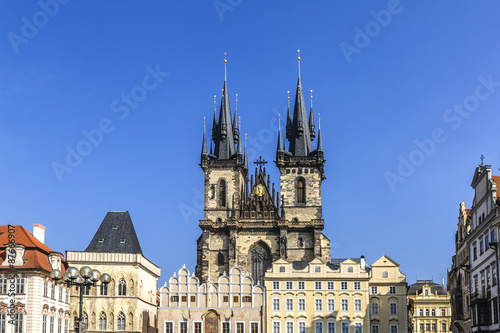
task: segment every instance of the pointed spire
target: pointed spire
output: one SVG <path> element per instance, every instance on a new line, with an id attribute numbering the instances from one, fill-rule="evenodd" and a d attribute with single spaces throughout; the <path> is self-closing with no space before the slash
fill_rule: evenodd
<path id="1" fill-rule="evenodd" d="M 234 141 L 239 142 L 239 134 L 240 132 L 238 128 L 238 123 L 237 108 L 238 98 L 238 94 L 236 94 L 236 96 L 235 103 L 236 101 L 235 107 L 235 111 L 233 121 L 233 126 L 232 130 L 233 130 Z"/>
<path id="2" fill-rule="evenodd" d="M 203 133 L 202 150 L 202 155 L 206 155 L 207 153 L 206 133 L 206 119 L 204 116 L 203 127 Z"/>
<path id="3" fill-rule="evenodd" d="M 226 74 L 226 68 L 227 60 L 225 57 L 224 61 L 225 71 L 225 78 L 222 93 L 220 111 L 219 118 L 219 122 L 217 128 L 217 137 L 215 141 L 215 150 L 214 154 L 216 155 L 218 159 L 225 160 L 230 159 L 234 155 L 235 151 L 235 146 L 233 134 L 233 127 L 230 108 L 227 85 Z"/>
<path id="4" fill-rule="evenodd" d="M 302 90 L 301 81 L 299 76 L 297 84 L 296 96 L 295 101 L 292 125 L 291 135 L 289 147 L 289 151 L 295 156 L 308 156 L 312 151 L 312 147 L 310 134 L 305 106 L 304 98 Z M 300 62 L 300 55 L 299 60 Z"/>
<path id="5" fill-rule="evenodd" d="M 237 149 L 237 154 L 242 155 L 242 149 L 241 140 L 238 140 Z M 241 119 L 239 119 L 239 123 L 238 121 L 240 128 L 241 126 Z M 235 124 L 236 122 L 236 118 L 234 122 Z M 238 133 L 239 131 L 241 129 L 238 129 Z"/>
<path id="6" fill-rule="evenodd" d="M 286 130 L 286 138 L 290 140 L 291 140 L 292 136 L 292 120 L 290 112 L 290 100 L 289 91 L 287 91 L 287 99 L 288 109 L 287 113 Z"/>
<path id="7" fill-rule="evenodd" d="M 315 132 L 315 128 L 313 110 L 313 96 L 312 94 L 313 90 L 310 90 L 311 96 L 310 94 L 311 102 L 309 120 L 309 127 L 311 139 L 311 141 L 313 141 L 316 135 Z"/>
<path id="8" fill-rule="evenodd" d="M 248 168 L 247 151 L 247 133 L 245 133 L 245 139 L 244 156 L 244 165 L 247 170 Z"/>
<path id="9" fill-rule="evenodd" d="M 214 141 L 216 140 L 217 128 L 217 123 L 216 106 L 216 95 L 214 95 L 214 102 L 213 100 L 214 106 L 214 113 L 212 129 L 212 138 L 211 136 L 212 141 Z"/>
<path id="10" fill-rule="evenodd" d="M 318 138 L 317 151 L 323 151 L 322 144 L 321 132 L 320 119 L 320 113 L 318 113 Z"/>
<path id="11" fill-rule="evenodd" d="M 282 140 L 281 137 L 281 122 L 280 113 L 279 116 L 279 128 L 278 139 L 278 143 L 277 150 L 278 152 L 283 150 Z"/>

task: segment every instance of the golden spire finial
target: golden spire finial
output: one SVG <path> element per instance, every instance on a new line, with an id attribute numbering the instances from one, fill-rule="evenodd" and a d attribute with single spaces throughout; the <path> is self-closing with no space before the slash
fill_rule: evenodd
<path id="1" fill-rule="evenodd" d="M 238 117 L 239 130 L 241 131 L 241 116 Z"/>
<path id="2" fill-rule="evenodd" d="M 300 52 L 300 48 L 298 51 L 298 58 L 297 56 L 298 64 L 298 76 L 300 80 L 300 59 L 301 61 Z"/>
<path id="3" fill-rule="evenodd" d="M 227 67 L 226 69 L 227 65 L 226 67 L 227 63 L 227 59 L 226 57 L 227 53 L 224 53 L 224 66 L 225 74 L 224 81 L 228 80 L 227 79 Z"/>
<path id="4" fill-rule="evenodd" d="M 313 90 L 310 90 L 311 96 L 310 94 L 311 104 L 311 109 L 313 106 Z"/>
<path id="5" fill-rule="evenodd" d="M 318 127 L 320 131 L 320 124 L 321 118 L 320 117 L 320 113 L 318 113 Z"/>
<path id="6" fill-rule="evenodd" d="M 289 95 L 290 91 L 287 91 L 287 97 L 288 109 L 290 109 L 290 96 Z"/>
<path id="7" fill-rule="evenodd" d="M 235 101 L 236 103 L 235 108 L 237 109 L 238 98 L 238 94 L 236 94 L 236 98 Z"/>

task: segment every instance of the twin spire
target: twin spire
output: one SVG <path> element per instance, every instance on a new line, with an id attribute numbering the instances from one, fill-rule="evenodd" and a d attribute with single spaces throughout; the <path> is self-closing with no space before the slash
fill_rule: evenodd
<path id="1" fill-rule="evenodd" d="M 236 93 L 236 104 L 233 118 L 231 114 L 227 84 L 227 60 L 225 56 L 224 63 L 224 83 L 222 91 L 219 116 L 217 119 L 216 104 L 216 97 L 214 94 L 214 112 L 210 146 L 210 154 L 207 153 L 207 147 L 205 129 L 206 123 L 204 120 L 204 130 L 202 148 L 202 155 L 206 155 L 221 160 L 226 160 L 243 155 L 242 150 L 242 140 L 240 132 L 241 122 L 238 116 L 237 109 L 238 96 Z M 309 156 L 323 150 L 320 125 L 318 127 L 318 138 L 317 149 L 313 151 L 312 142 L 316 137 L 313 109 L 313 100 L 312 89 L 310 97 L 311 102 L 310 106 L 309 119 L 307 116 L 300 76 L 300 49 L 298 52 L 298 78 L 295 99 L 293 114 L 293 119 L 290 110 L 290 101 L 289 90 L 287 93 L 288 107 L 286 124 L 285 128 L 286 134 L 286 139 L 289 141 L 287 154 L 294 156 Z M 279 124 L 278 142 L 277 151 L 285 151 L 281 135 L 281 118 Z M 246 136 L 245 139 L 245 149 L 243 162 L 246 166 Z M 215 147 L 212 151 L 212 141 Z"/>

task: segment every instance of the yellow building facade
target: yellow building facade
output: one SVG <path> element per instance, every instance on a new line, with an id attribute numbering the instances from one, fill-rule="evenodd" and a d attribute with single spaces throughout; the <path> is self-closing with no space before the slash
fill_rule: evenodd
<path id="1" fill-rule="evenodd" d="M 419 280 L 417 283 L 410 285 L 408 289 L 408 297 L 413 300 L 414 312 L 412 320 L 413 328 L 413 332 L 434 332 L 447 333 L 451 332 L 451 311 L 450 296 L 445 287 L 429 280 Z"/>
<path id="2" fill-rule="evenodd" d="M 374 263 L 374 267 L 368 267 L 364 257 L 353 259 L 334 259 L 326 264 L 319 259 L 315 259 L 309 262 L 290 262 L 283 259 L 276 260 L 267 272 L 264 279 L 266 288 L 266 313 L 267 333 L 347 333 L 378 332 L 389 333 L 407 332 L 406 291 L 406 283 L 405 276 L 399 272 L 399 266 L 385 256 Z M 381 276 L 372 278 L 373 272 Z M 396 294 L 389 294 L 392 289 Z"/>

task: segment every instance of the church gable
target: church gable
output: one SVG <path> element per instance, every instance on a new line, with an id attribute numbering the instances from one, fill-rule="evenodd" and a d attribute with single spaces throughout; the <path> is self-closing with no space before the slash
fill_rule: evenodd
<path id="1" fill-rule="evenodd" d="M 246 202 L 243 206 L 242 215 L 242 219 L 258 219 L 277 220 L 280 219 L 277 206 L 280 198 L 276 198 L 276 193 L 274 189 L 274 182 L 272 185 L 272 192 L 270 189 L 269 175 L 266 185 L 266 173 L 265 168 L 260 170 L 255 176 L 255 184 L 252 184 L 251 188 L 251 192 L 248 196 Z"/>

